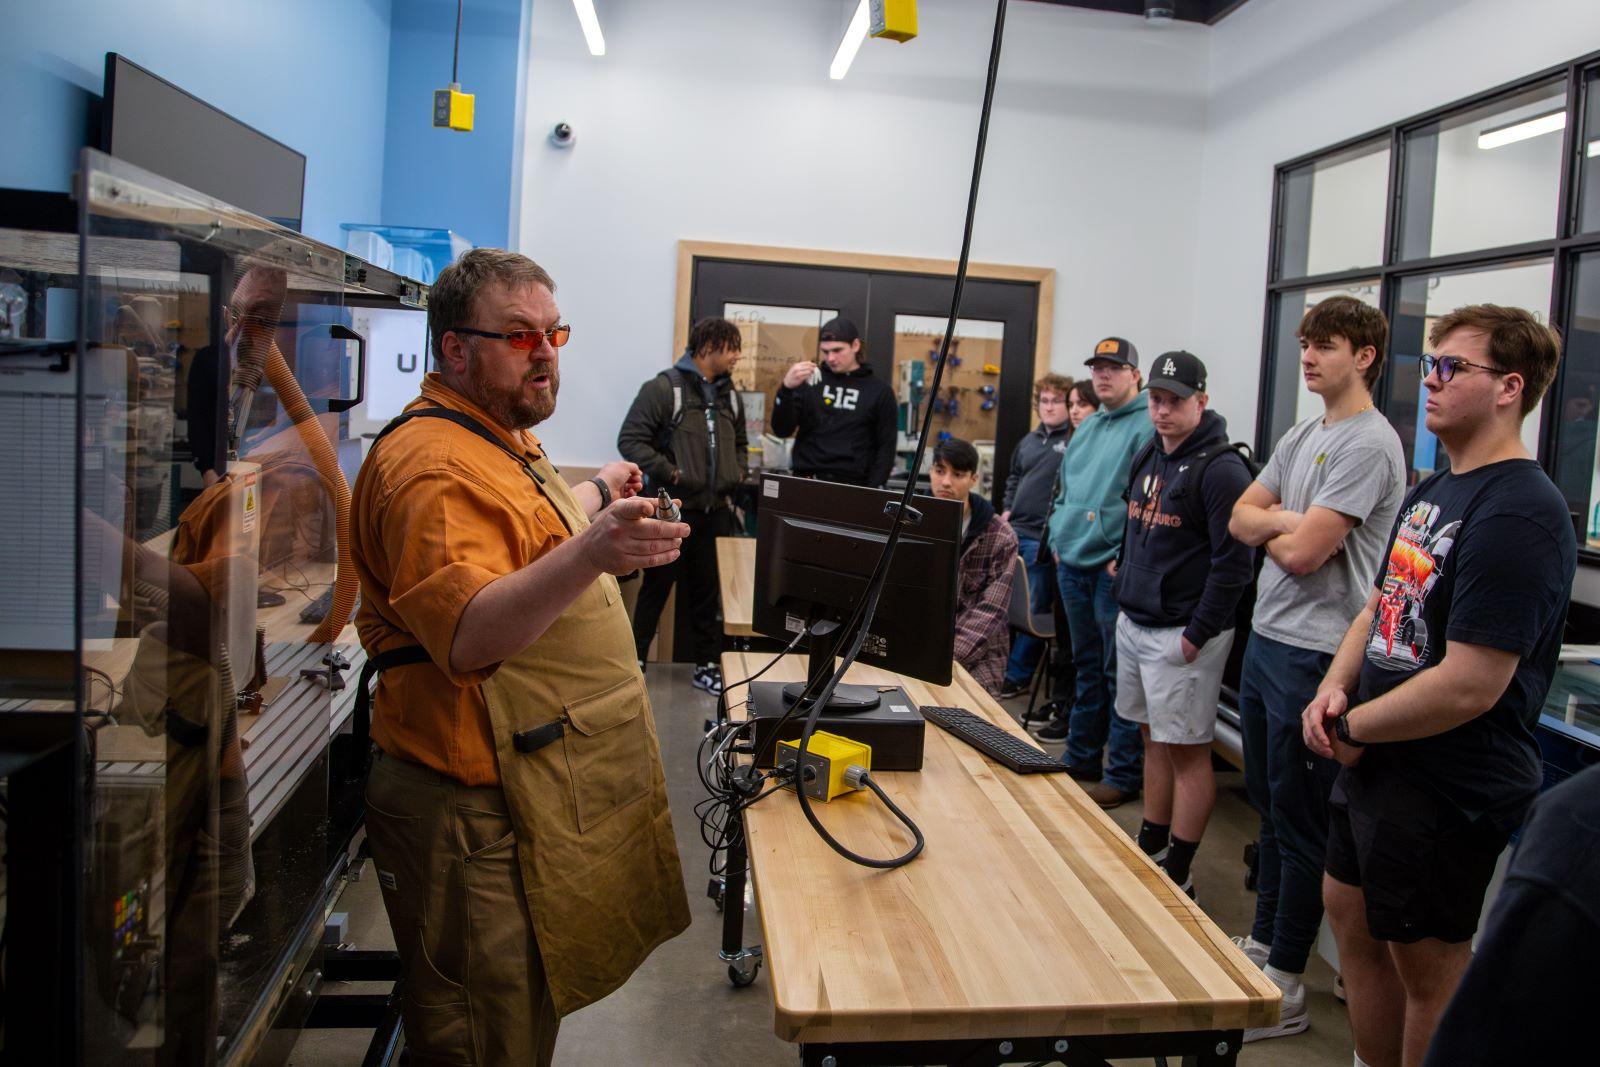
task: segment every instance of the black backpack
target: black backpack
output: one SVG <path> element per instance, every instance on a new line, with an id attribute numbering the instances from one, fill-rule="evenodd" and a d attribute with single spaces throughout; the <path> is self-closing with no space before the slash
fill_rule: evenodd
<path id="1" fill-rule="evenodd" d="M 1246 443 L 1237 441 L 1209 446 L 1188 458 L 1186 480 L 1167 498 L 1178 502 L 1184 513 L 1185 520 L 1204 529 L 1209 518 L 1205 514 L 1201 490 L 1206 469 L 1219 457 L 1230 452 L 1239 456 L 1253 482 L 1261 470 L 1254 459 L 1253 450 Z M 1130 501 L 1132 472 L 1137 472 L 1155 451 L 1158 438 L 1154 434 L 1135 456 L 1130 466 L 1130 484 L 1126 486 L 1122 495 L 1125 504 Z"/>

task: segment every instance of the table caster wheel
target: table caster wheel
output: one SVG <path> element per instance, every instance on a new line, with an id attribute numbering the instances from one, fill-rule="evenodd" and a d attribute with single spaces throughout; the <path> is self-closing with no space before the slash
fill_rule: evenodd
<path id="1" fill-rule="evenodd" d="M 753 984 L 760 970 L 760 962 L 756 959 L 745 959 L 729 965 L 727 973 L 730 981 L 736 988 L 744 988 Z"/>

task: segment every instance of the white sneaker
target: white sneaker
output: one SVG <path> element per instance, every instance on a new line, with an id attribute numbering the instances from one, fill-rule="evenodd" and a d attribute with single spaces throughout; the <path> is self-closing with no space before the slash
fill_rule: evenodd
<path id="1" fill-rule="evenodd" d="M 1308 1028 L 1308 1010 L 1306 990 L 1303 981 L 1293 977 L 1287 984 L 1268 974 L 1283 992 L 1279 1022 L 1273 1026 L 1246 1030 L 1243 1039 L 1245 1043 L 1301 1033 Z"/>
<path id="2" fill-rule="evenodd" d="M 1270 952 L 1270 945 L 1258 941 L 1249 935 L 1231 937 L 1232 941 L 1243 953 L 1249 960 L 1259 968 L 1265 968 Z"/>

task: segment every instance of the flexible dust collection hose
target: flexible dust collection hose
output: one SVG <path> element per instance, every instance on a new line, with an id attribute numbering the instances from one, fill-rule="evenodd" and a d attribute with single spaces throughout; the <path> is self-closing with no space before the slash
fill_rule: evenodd
<path id="1" fill-rule="evenodd" d="M 280 268 L 257 264 L 244 264 L 238 272 L 231 300 L 238 318 L 238 349 L 229 404 L 236 423 L 230 427 L 230 447 L 236 447 L 255 392 L 264 374 L 296 428 L 335 507 L 337 563 L 331 608 L 307 640 L 313 643 L 331 643 L 343 629 L 352 614 L 359 589 L 351 549 L 351 494 L 333 447 L 274 339 L 287 292 L 287 273 Z"/>
<path id="2" fill-rule="evenodd" d="M 332 643 L 344 628 L 354 609 L 359 589 L 351 548 L 351 491 L 338 464 L 333 447 L 275 341 L 269 337 L 266 344 L 266 376 L 298 431 L 325 486 L 335 505 L 337 561 L 332 602 L 329 611 L 307 640 L 312 643 Z"/>

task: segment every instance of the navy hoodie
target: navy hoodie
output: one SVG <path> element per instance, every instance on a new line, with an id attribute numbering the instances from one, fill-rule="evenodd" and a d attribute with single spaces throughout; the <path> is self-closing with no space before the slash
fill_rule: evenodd
<path id="1" fill-rule="evenodd" d="M 1190 485 L 1191 461 L 1200 450 L 1227 446 L 1226 421 L 1216 413 L 1206 410 L 1197 429 L 1169 456 L 1156 435 L 1153 447 L 1131 471 L 1122 555 L 1115 585 L 1118 604 L 1132 622 L 1150 628 L 1184 627 L 1184 635 L 1197 647 L 1235 624 L 1236 609 L 1253 576 L 1253 550 L 1227 533 L 1233 506 L 1253 479 L 1241 456 L 1230 451 L 1218 455 L 1204 467 L 1203 486 Z M 1198 513 L 1207 517 L 1203 526 L 1192 523 Z M 1199 502 L 1188 498 L 1198 491 Z"/>
<path id="2" fill-rule="evenodd" d="M 898 428 L 895 397 L 887 385 L 873 375 L 870 366 L 862 365 L 848 374 L 836 374 L 824 364 L 820 369 L 821 380 L 818 386 L 803 385 L 796 389 L 779 388 L 771 420 L 772 433 L 783 438 L 799 432 L 791 455 L 795 474 L 876 487 L 886 483 L 893 465 Z"/>

